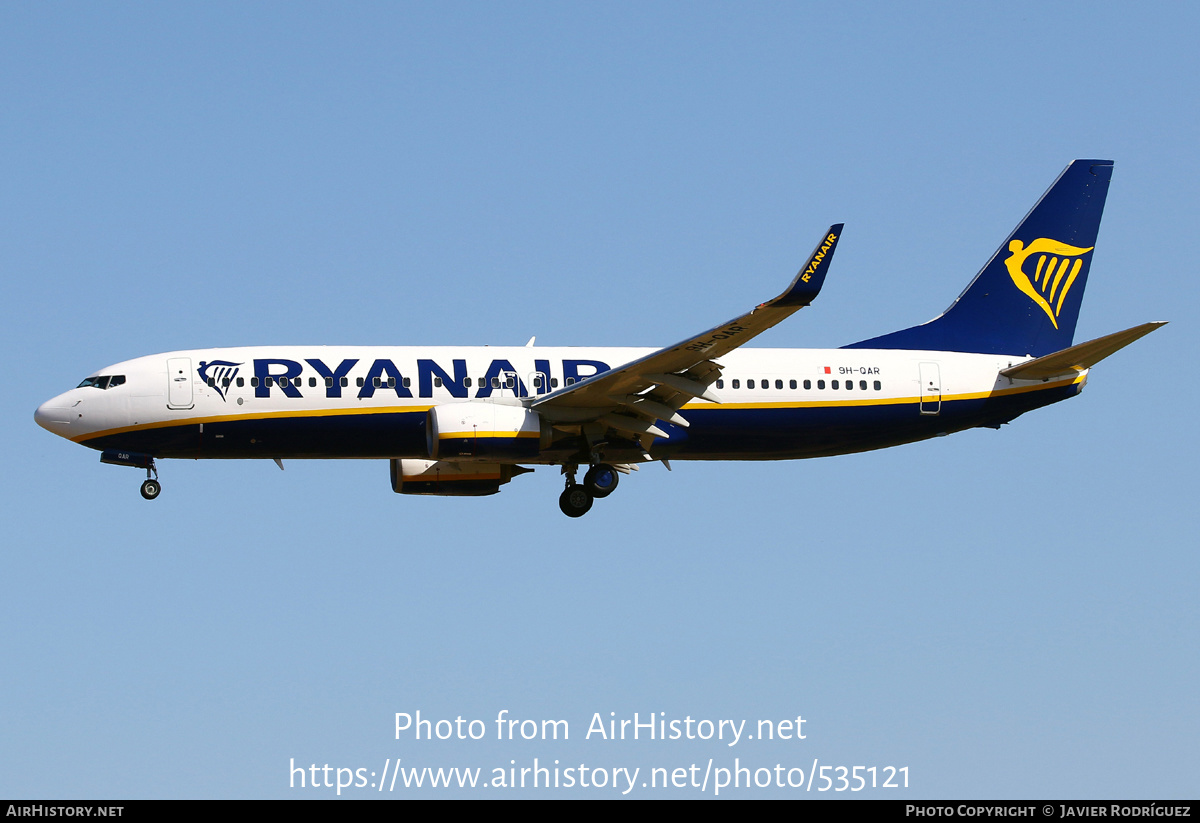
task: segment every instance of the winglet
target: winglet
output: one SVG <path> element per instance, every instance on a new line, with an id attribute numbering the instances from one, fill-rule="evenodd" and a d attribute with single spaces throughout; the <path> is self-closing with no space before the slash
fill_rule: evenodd
<path id="1" fill-rule="evenodd" d="M 832 257 L 845 224 L 833 224 L 828 230 L 786 291 L 774 299 L 760 306 L 788 307 L 792 306 L 801 307 L 809 305 L 821 290 Z"/>

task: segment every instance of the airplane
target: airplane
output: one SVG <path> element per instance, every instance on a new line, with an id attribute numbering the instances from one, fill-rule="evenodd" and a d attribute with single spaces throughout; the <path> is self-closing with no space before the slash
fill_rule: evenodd
<path id="1" fill-rule="evenodd" d="M 842 233 L 842 223 L 830 226 L 784 293 L 725 323 L 662 349 L 536 347 L 532 338 L 525 347 L 374 347 L 278 346 L 198 349 L 151 355 L 105 367 L 35 410 L 36 423 L 57 435 L 100 451 L 101 462 L 146 469 L 141 495 L 151 501 L 160 495 L 156 461 L 167 458 L 272 459 L 377 459 L 389 461 L 392 491 L 407 495 L 488 496 L 534 465 L 559 466 L 565 480 L 559 509 L 579 518 L 641 464 L 677 460 L 773 460 L 830 456 L 894 446 L 976 427 L 999 427 L 1024 413 L 1080 394 L 1093 365 L 1165 323 L 1151 322 L 1077 345 L 1072 341 L 1112 171 L 1112 161 L 1076 160 L 1066 168 L 950 307 L 924 324 L 832 349 L 743 348 L 746 343 L 811 303 L 819 294 Z"/>

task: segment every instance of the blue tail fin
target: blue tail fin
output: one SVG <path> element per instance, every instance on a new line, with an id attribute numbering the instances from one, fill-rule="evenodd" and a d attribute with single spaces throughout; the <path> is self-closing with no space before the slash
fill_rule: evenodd
<path id="1" fill-rule="evenodd" d="M 1071 346 L 1112 171 L 1111 160 L 1077 160 L 1070 164 L 1001 246 L 967 288 L 943 314 L 927 323 L 846 346 L 853 348 L 932 350 L 1042 356 Z"/>

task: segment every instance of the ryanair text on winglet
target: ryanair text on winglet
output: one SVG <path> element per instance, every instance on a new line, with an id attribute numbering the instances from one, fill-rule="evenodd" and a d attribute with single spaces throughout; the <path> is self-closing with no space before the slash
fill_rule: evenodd
<path id="1" fill-rule="evenodd" d="M 809 282 L 811 277 L 819 266 L 828 251 L 837 239 L 836 234 L 830 233 L 820 247 L 808 264 L 801 276 L 803 282 Z"/>

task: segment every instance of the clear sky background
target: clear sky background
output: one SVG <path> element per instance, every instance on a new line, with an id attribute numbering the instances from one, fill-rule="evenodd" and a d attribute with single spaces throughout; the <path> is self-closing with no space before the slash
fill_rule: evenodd
<path id="1" fill-rule="evenodd" d="M 830 4 L 811 3 L 0 4 L 0 332 L 8 378 L 0 403 L 7 443 L 0 564 L 0 797 L 330 797 L 334 789 L 289 788 L 289 763 L 380 771 L 389 757 L 407 766 L 545 766 L 603 768 L 716 767 L 908 766 L 910 789 L 877 790 L 878 797 L 1196 797 L 1200 734 L 1196 527 L 1197 173 L 1196 5 L 1008 3 Z M 834 347 L 930 319 L 954 298 L 1065 165 L 1082 156 L 1116 161 L 1077 341 L 1156 319 L 1174 322 L 1096 368 L 1083 395 L 1005 425 L 875 453 L 799 462 L 648 465 L 579 521 L 560 515 L 558 471 L 542 469 L 481 500 L 395 496 L 384 461 L 163 462 L 163 496 L 149 504 L 137 494 L 141 476 L 36 427 L 34 408 L 109 363 L 170 349 L 279 343 L 524 345 L 668 345 L 779 293 L 830 222 L 847 226 L 819 301 L 755 342 L 765 346 Z M 805 717 L 804 741 L 585 741 L 593 713 L 620 718 L 747 720 Z M 393 715 L 420 710 L 423 717 L 488 721 L 485 740 L 396 741 Z M 570 741 L 495 741 L 498 711 L 518 719 L 567 719 Z M 702 796 L 699 790 L 636 787 L 631 796 Z M 814 791 L 744 789 L 730 796 L 821 796 Z"/>

